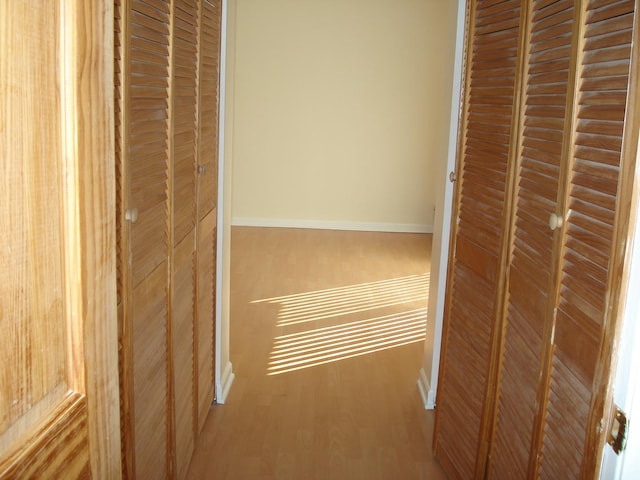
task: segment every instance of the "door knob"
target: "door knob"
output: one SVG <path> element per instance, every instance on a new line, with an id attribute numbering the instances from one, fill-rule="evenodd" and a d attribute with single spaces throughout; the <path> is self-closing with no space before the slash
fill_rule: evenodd
<path id="1" fill-rule="evenodd" d="M 135 223 L 137 221 L 138 217 L 138 209 L 136 208 L 130 208 L 132 209 L 127 209 L 125 212 L 125 220 L 131 223 Z"/>
<path id="2" fill-rule="evenodd" d="M 563 217 L 558 215 L 554 213 L 553 212 L 550 216 L 549 221 L 549 226 L 551 230 L 555 230 L 562 227 L 563 223 Z"/>

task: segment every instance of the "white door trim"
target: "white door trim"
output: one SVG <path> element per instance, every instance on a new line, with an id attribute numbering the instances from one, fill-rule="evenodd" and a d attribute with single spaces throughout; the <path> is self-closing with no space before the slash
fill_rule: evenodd
<path id="1" fill-rule="evenodd" d="M 458 0 L 456 40 L 452 81 L 453 85 L 451 104 L 448 153 L 445 167 L 441 167 L 438 180 L 441 184 L 435 206 L 432 260 L 431 267 L 431 279 L 424 364 L 418 383 L 426 410 L 435 408 L 438 378 L 447 273 L 452 214 L 454 183 L 450 181 L 449 174 L 455 170 L 457 151 L 460 101 L 461 96 L 463 57 L 465 40 L 466 0 Z"/>
<path id="2" fill-rule="evenodd" d="M 219 108 L 218 155 L 218 194 L 217 203 L 216 282 L 215 339 L 215 370 L 214 374 L 215 388 L 215 395 L 217 399 L 222 389 L 221 376 L 221 360 L 222 316 L 222 300 L 223 252 L 227 247 L 223 242 L 224 220 L 224 197 L 225 187 L 224 183 L 225 165 L 225 125 L 227 54 L 227 20 L 228 0 L 221 0 L 221 34 L 219 85 Z"/>

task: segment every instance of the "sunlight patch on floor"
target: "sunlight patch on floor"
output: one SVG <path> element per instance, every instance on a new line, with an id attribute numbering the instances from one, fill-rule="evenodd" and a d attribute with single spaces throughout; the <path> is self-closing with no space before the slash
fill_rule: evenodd
<path id="1" fill-rule="evenodd" d="M 415 275 L 388 280 L 360 284 L 349 286 L 259 300 L 251 303 L 261 303 L 266 302 L 279 305 L 278 326 L 285 326 L 315 321 L 417 301 L 426 300 L 428 296 L 429 284 L 429 272 L 421 275 Z"/>
<path id="2" fill-rule="evenodd" d="M 280 374 L 355 357 L 414 343 L 424 341 L 427 316 L 426 306 L 429 292 L 429 273 L 381 281 L 258 300 L 251 303 L 269 302 L 280 306 L 277 325 L 284 333 L 275 338 L 268 368 L 268 375 Z M 374 310 L 407 304 L 407 309 L 390 314 L 376 316 Z M 349 319 L 340 324 L 339 317 L 348 315 Z M 414 304 L 421 301 L 425 307 L 416 309 Z M 354 320 L 353 313 L 363 313 Z M 330 319 L 331 325 L 322 324 Z"/>

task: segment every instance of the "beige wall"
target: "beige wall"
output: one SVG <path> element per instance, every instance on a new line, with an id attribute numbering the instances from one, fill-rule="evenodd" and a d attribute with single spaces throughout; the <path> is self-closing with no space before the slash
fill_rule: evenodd
<path id="1" fill-rule="evenodd" d="M 233 152 L 232 215 L 235 223 L 352 227 L 377 225 L 381 229 L 430 231 L 433 219 L 436 164 L 446 160 L 451 84 L 450 12 L 452 0 L 237 0 L 235 60 L 235 108 L 233 130 Z"/>

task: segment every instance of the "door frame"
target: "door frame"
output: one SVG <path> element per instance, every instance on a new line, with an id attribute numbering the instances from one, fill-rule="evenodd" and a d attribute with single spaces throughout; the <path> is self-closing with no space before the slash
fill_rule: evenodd
<path id="1" fill-rule="evenodd" d="M 229 50 L 233 55 L 233 47 L 235 0 L 221 0 L 220 66 L 219 75 L 219 119 L 218 142 L 218 177 L 216 261 L 215 326 L 215 340 L 214 344 L 215 366 L 214 378 L 215 386 L 214 403 L 224 404 L 234 379 L 232 365 L 229 358 L 230 300 L 230 274 L 231 174 L 231 161 L 227 166 L 225 159 L 227 152 L 231 152 L 233 145 L 227 145 L 227 134 L 232 140 L 233 120 L 227 125 L 227 100 L 229 100 L 229 111 L 233 114 L 233 88 L 227 90 L 227 79 L 233 80 L 233 63 L 228 60 Z"/>
<path id="2" fill-rule="evenodd" d="M 449 123 L 449 134 L 447 159 L 439 166 L 437 180 L 439 184 L 435 205 L 430 278 L 430 290 L 428 304 L 428 316 L 423 365 L 418 382 L 418 387 L 421 394 L 425 409 L 435 409 L 436 402 L 444 312 L 446 286 L 452 224 L 454 183 L 450 178 L 450 173 L 455 175 L 459 129 L 461 99 L 463 83 L 463 71 L 466 28 L 466 20 L 467 0 L 457 0 L 455 53 L 453 65 L 451 109 Z"/>

